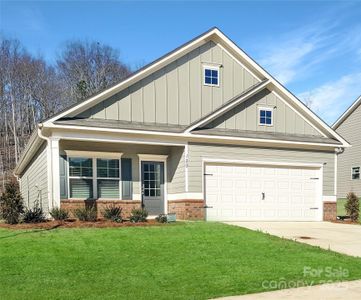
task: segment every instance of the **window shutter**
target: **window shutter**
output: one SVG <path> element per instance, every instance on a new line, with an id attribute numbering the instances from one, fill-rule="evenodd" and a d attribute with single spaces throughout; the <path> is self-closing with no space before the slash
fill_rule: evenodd
<path id="1" fill-rule="evenodd" d="M 66 199 L 68 198 L 67 183 L 67 157 L 64 155 L 60 155 L 59 157 L 59 161 L 60 179 L 60 198 L 62 199 Z"/>
<path id="2" fill-rule="evenodd" d="M 122 158 L 121 161 L 121 173 L 122 179 L 121 177 L 122 183 L 122 199 L 125 200 L 131 200 L 132 198 L 132 160 L 129 158 Z"/>

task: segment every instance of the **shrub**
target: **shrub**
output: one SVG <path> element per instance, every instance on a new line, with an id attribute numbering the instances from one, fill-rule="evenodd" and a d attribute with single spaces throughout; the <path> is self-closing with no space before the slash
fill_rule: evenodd
<path id="1" fill-rule="evenodd" d="M 146 222 L 147 220 L 148 212 L 144 209 L 133 209 L 131 212 L 131 214 L 130 221 L 134 223 L 142 222 Z"/>
<path id="2" fill-rule="evenodd" d="M 10 182 L 5 185 L 5 190 L 3 194 L 0 198 L 0 214 L 7 224 L 14 224 L 19 223 L 21 214 L 24 212 L 24 207 L 23 200 L 20 193 L 18 184 L 15 180 Z"/>
<path id="3" fill-rule="evenodd" d="M 347 194 L 347 201 L 345 205 L 345 208 L 347 213 L 350 217 L 352 221 L 356 222 L 358 220 L 359 216 L 359 200 L 355 193 L 351 192 Z"/>
<path id="4" fill-rule="evenodd" d="M 110 205 L 110 206 L 105 207 L 103 214 L 104 218 L 108 220 L 110 220 L 114 222 L 118 222 L 118 223 L 122 222 L 122 219 L 121 214 L 122 210 L 121 208 L 114 205 Z"/>
<path id="5" fill-rule="evenodd" d="M 95 222 L 97 219 L 97 211 L 95 206 L 93 205 L 91 206 L 86 206 L 83 208 L 81 208 L 75 209 L 74 214 L 80 221 L 88 221 Z"/>
<path id="6" fill-rule="evenodd" d="M 25 209 L 25 211 L 23 217 L 23 221 L 26 223 L 37 223 L 44 222 L 45 220 L 45 216 L 43 211 L 38 202 L 35 202 L 35 204 L 33 208 L 31 209 Z"/>
<path id="7" fill-rule="evenodd" d="M 54 208 L 50 211 L 50 215 L 56 220 L 60 220 L 61 221 L 65 220 L 69 218 L 69 212 L 67 210 L 60 208 L 56 208 L 58 207 Z"/>
<path id="8" fill-rule="evenodd" d="M 167 223 L 168 221 L 167 215 L 165 214 L 161 214 L 156 217 L 156 221 L 160 223 Z"/>

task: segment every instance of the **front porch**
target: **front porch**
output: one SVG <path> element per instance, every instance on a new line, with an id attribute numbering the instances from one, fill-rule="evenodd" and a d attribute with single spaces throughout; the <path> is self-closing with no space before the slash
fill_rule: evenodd
<path id="1" fill-rule="evenodd" d="M 177 218 L 181 220 L 204 220 L 204 199 L 190 199 L 187 195 L 185 145 L 160 145 L 83 141 L 65 140 L 59 140 L 59 178 L 54 178 L 54 183 L 58 180 L 60 197 L 59 206 L 70 211 L 87 206 L 95 206 L 98 218 L 101 218 L 105 207 L 112 205 L 122 208 L 122 218 L 129 218 L 132 209 L 144 207 L 148 211 L 150 216 L 154 216 L 164 213 L 175 213 Z"/>

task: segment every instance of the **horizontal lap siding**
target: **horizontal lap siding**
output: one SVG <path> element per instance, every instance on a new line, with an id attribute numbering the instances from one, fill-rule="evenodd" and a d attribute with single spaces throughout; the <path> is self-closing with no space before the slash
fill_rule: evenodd
<path id="1" fill-rule="evenodd" d="M 324 195 L 329 196 L 334 195 L 334 153 L 332 152 L 296 150 L 265 148 L 257 148 L 234 146 L 223 146 L 204 144 L 189 144 L 189 192 L 202 192 L 202 159 L 205 158 L 221 159 L 244 160 L 259 161 L 301 163 L 313 163 L 324 164 L 324 178 L 323 191 Z"/>
<path id="2" fill-rule="evenodd" d="M 44 143 L 32 160 L 29 164 L 26 170 L 20 178 L 21 195 L 22 195 L 24 202 L 27 207 L 33 208 L 36 201 L 38 201 L 40 206 L 43 208 L 44 212 L 48 212 L 49 207 L 48 198 L 48 190 L 47 167 L 47 163 L 46 144 Z"/>
<path id="3" fill-rule="evenodd" d="M 361 167 L 361 136 L 360 132 L 361 124 L 361 104 L 340 126 L 336 131 L 349 142 L 353 146 L 350 148 L 346 148 L 344 152 L 338 156 L 338 197 L 342 198 L 346 197 L 348 192 L 355 192 L 359 196 L 361 196 L 361 180 L 351 180 L 351 167 Z"/>
<path id="4" fill-rule="evenodd" d="M 185 167 L 184 160 L 184 148 L 182 147 L 175 148 L 175 147 L 171 149 L 171 154 L 168 159 L 168 180 L 169 184 L 168 191 L 169 194 L 184 193 L 185 191 L 185 176 L 184 171 L 185 173 L 184 165 Z"/>

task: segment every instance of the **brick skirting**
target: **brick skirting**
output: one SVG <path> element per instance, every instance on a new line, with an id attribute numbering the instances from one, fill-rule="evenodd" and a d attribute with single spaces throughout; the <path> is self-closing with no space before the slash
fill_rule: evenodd
<path id="1" fill-rule="evenodd" d="M 337 214 L 337 205 L 335 201 L 326 201 L 324 202 L 323 203 L 323 220 L 326 221 L 332 221 L 336 220 Z"/>
<path id="2" fill-rule="evenodd" d="M 205 218 L 205 207 L 204 209 L 205 204 L 204 200 L 193 200 L 185 199 L 183 200 L 172 200 L 168 201 L 168 213 L 175 213 L 178 220 L 204 220 Z"/>
<path id="3" fill-rule="evenodd" d="M 61 200 L 61 205 L 60 203 L 61 208 L 65 209 L 69 211 L 71 216 L 74 218 L 73 211 L 78 208 L 82 208 L 86 206 L 91 206 L 95 205 L 97 210 L 97 218 L 103 218 L 102 214 L 105 207 L 111 205 L 115 205 L 118 207 L 122 208 L 122 218 L 129 218 L 131 213 L 132 209 L 141 207 L 141 201 L 137 200 L 80 200 Z"/>

